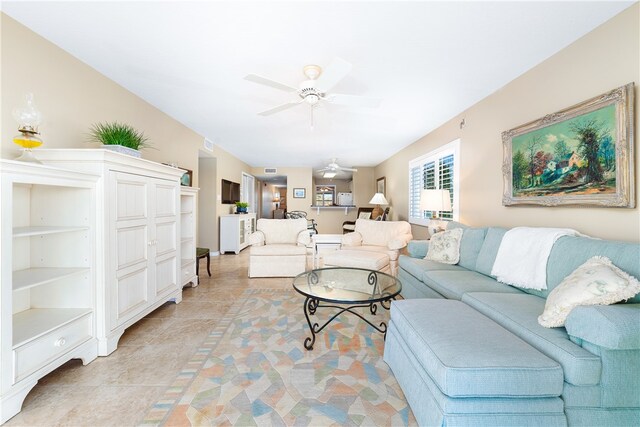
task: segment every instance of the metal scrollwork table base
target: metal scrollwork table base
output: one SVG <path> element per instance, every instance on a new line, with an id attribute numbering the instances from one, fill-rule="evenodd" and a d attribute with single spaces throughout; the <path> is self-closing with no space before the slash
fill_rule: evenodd
<path id="1" fill-rule="evenodd" d="M 390 309 L 391 302 L 400 293 L 401 285 L 397 279 L 385 273 L 362 269 L 338 267 L 314 270 L 300 274 L 294 280 L 293 285 L 296 290 L 305 296 L 304 309 L 305 317 L 312 336 L 304 339 L 304 347 L 308 350 L 312 350 L 316 340 L 316 335 L 343 313 L 348 312 L 363 320 L 377 331 L 383 333 L 386 339 L 387 324 L 383 321 L 377 325 L 355 309 L 368 308 L 371 315 L 376 315 L 378 308 L 378 304 L 386 310 Z M 312 322 L 310 316 L 316 315 L 318 308 L 338 309 L 326 322 L 321 325 L 317 322 Z"/>

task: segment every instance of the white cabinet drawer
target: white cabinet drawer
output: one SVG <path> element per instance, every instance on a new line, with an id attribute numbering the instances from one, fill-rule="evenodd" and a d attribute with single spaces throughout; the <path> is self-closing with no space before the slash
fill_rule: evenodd
<path id="1" fill-rule="evenodd" d="M 13 353 L 14 357 L 14 382 L 17 382 L 69 351 L 78 345 L 91 338 L 92 322 L 92 314 L 89 313 L 84 316 L 77 319 L 27 343 L 15 349 Z"/>
<path id="2" fill-rule="evenodd" d="M 181 282 L 183 286 L 191 281 L 191 280 L 195 275 L 195 262 L 191 262 L 182 266 L 182 278 Z"/>
<path id="3" fill-rule="evenodd" d="M 195 264 L 194 262 L 189 264 L 182 267 L 183 279 L 187 279 L 193 277 L 195 274 Z"/>

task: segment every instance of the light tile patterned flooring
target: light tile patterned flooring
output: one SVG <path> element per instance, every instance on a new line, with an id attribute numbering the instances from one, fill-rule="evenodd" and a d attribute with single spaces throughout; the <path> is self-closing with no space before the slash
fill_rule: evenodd
<path id="1" fill-rule="evenodd" d="M 207 277 L 205 260 L 201 262 L 201 283 L 197 288 L 184 288 L 182 304 L 167 303 L 127 330 L 121 339 L 117 350 L 108 357 L 100 357 L 85 367 L 79 360 L 72 360 L 41 380 L 26 398 L 21 412 L 8 422 L 6 426 L 48 426 L 52 425 L 77 426 L 114 426 L 137 425 L 145 415 L 150 406 L 158 400 L 218 321 L 245 289 L 285 289 L 291 287 L 291 278 L 247 279 L 248 249 L 237 255 L 225 255 L 211 258 L 212 278 Z"/>

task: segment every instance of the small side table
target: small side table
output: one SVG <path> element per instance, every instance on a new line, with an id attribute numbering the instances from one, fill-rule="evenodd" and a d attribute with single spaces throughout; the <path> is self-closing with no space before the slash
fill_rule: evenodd
<path id="1" fill-rule="evenodd" d="M 312 235 L 313 255 L 313 268 L 319 268 L 320 253 L 330 250 L 340 249 L 343 234 L 316 234 Z"/>
<path id="2" fill-rule="evenodd" d="M 210 277 L 211 277 L 210 266 L 210 249 L 208 248 L 196 248 L 196 274 L 198 277 L 198 282 L 199 280 L 199 263 L 200 259 L 205 258 L 207 259 L 207 272 L 209 276 Z"/>

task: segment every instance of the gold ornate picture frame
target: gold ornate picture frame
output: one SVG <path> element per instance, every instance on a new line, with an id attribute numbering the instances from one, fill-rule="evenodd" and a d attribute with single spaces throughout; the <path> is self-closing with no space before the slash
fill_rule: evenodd
<path id="1" fill-rule="evenodd" d="M 503 205 L 541 205 L 545 206 L 580 205 L 635 208 L 634 165 L 634 112 L 633 108 L 634 84 L 630 83 L 621 87 L 568 108 L 502 133 L 503 149 L 503 176 L 504 182 Z"/>

